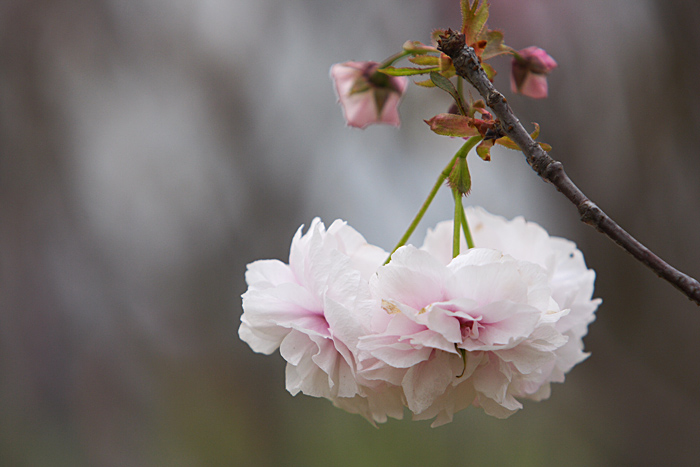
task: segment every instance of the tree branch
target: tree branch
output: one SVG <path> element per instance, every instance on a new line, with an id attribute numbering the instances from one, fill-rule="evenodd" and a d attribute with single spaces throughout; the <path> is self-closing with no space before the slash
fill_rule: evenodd
<path id="1" fill-rule="evenodd" d="M 672 267 L 643 245 L 623 229 L 608 216 L 579 189 L 566 174 L 561 163 L 553 159 L 533 140 L 515 115 L 502 94 L 496 90 L 486 75 L 473 48 L 465 44 L 464 35 L 450 30 L 440 38 L 438 48 L 452 59 L 457 75 L 466 79 L 474 86 L 500 121 L 503 133 L 516 143 L 526 157 L 527 162 L 540 177 L 551 183 L 577 207 L 582 221 L 592 226 L 609 237 L 633 256 L 653 270 L 656 274 L 671 283 L 697 304 L 700 305 L 700 282 Z"/>

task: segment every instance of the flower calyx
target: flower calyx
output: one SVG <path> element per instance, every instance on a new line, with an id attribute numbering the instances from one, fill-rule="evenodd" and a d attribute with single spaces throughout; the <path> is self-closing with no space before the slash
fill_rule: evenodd
<path id="1" fill-rule="evenodd" d="M 447 180 L 448 186 L 463 196 L 467 196 L 471 189 L 471 178 L 466 158 L 466 153 L 463 157 L 457 157 L 453 167 Z"/>

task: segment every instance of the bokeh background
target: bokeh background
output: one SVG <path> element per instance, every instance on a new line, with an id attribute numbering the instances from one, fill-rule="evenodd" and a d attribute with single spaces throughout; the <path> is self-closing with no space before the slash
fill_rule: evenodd
<path id="1" fill-rule="evenodd" d="M 472 408 L 457 415 L 453 423 L 433 430 L 428 422 L 392 421 L 376 429 L 361 418 L 333 408 L 328 401 L 286 393 L 282 357 L 257 355 L 237 338 L 246 263 L 262 258 L 286 259 L 293 231 L 318 215 L 328 222 L 343 217 L 372 243 L 391 249 L 460 142 L 432 135 L 423 122 L 450 104 L 443 94 L 411 87 L 401 106 L 402 128 L 346 129 L 327 73 L 332 62 L 388 58 L 408 39 L 428 41 L 431 28 L 460 26 L 457 0 L 0 0 L 0 466 L 217 466 L 698 465 L 700 451 L 700 309 L 597 232 L 579 222 L 575 208 L 533 173 L 519 153 L 494 151 L 492 163 L 470 158 L 474 190 L 467 202 L 508 217 L 521 215 L 577 242 L 597 276 L 596 295 L 604 300 L 585 343 L 593 356 L 573 370 L 548 401 L 530 404 L 508 420 L 495 420 Z M 496 81 L 523 122 L 536 121 L 575 182 L 615 220 L 679 269 L 700 277 L 700 86 L 700 3 L 682 0 L 492 0 L 491 27 L 505 30 L 507 43 L 516 48 L 539 44 L 561 65 L 550 77 L 550 99 L 535 101 L 509 94 L 507 59 L 496 60 Z M 443 190 L 413 239 L 420 243 L 426 228 L 452 216 L 450 196 Z"/>

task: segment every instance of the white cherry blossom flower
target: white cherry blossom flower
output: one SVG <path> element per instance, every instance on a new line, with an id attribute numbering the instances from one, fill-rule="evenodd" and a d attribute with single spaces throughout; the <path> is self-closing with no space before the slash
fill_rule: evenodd
<path id="1" fill-rule="evenodd" d="M 574 366 L 587 358 L 588 354 L 584 352 L 582 338 L 587 334 L 588 326 L 595 318 L 595 312 L 602 300 L 592 298 L 596 272 L 587 268 L 581 252 L 572 241 L 557 237 L 552 237 L 538 224 L 526 221 L 520 216 L 509 221 L 503 217 L 491 214 L 479 207 L 469 207 L 465 209 L 475 246 L 496 249 L 517 259 L 527 261 L 543 267 L 546 271 L 553 298 L 561 309 L 569 309 L 569 313 L 555 323 L 555 329 L 568 338 L 567 344 L 556 351 L 557 358 L 548 377 L 548 382 L 541 385 L 537 393 L 530 393 L 528 397 L 537 400 L 546 399 L 550 393 L 549 382 L 563 382 L 565 374 Z M 447 221 L 438 224 L 435 229 L 428 232 L 423 247 L 445 263 L 451 261 L 452 221 Z M 462 240 L 462 251 L 467 248 L 466 243 Z"/>
<path id="2" fill-rule="evenodd" d="M 501 417 L 508 416 L 523 406 L 514 397 L 522 395 L 523 388 L 530 388 L 532 380 L 539 381 L 543 369 L 548 369 L 555 357 L 553 351 L 565 344 L 567 339 L 554 328 L 554 323 L 566 314 L 551 297 L 546 271 L 536 264 L 517 260 L 496 250 L 477 248 L 471 249 L 445 264 L 426 251 L 406 245 L 395 252 L 390 263 L 380 269 L 370 282 L 373 296 L 381 302 L 384 313 L 375 315 L 373 323 L 373 333 L 360 338 L 359 348 L 391 368 L 406 369 L 401 382 L 408 407 L 419 419 L 437 417 L 434 426 L 449 422 L 455 412 L 474 403 L 481 405 L 487 413 Z"/>
<path id="3" fill-rule="evenodd" d="M 473 404 L 494 416 L 506 418 L 522 407 L 521 398 L 540 400 L 550 396 L 550 382 L 561 382 L 570 369 L 585 358 L 582 340 L 601 300 L 592 300 L 594 272 L 586 268 L 582 255 L 572 242 L 549 236 L 543 228 L 519 218 L 509 221 L 475 207 L 466 210 L 476 248 L 462 247 L 463 254 L 452 259 L 452 222 L 441 223 L 428 233 L 421 250 L 409 245 L 397 249 L 388 265 L 382 265 L 388 253 L 367 243 L 357 231 L 337 220 L 328 229 L 316 218 L 305 235 L 300 227 L 293 239 L 288 264 L 275 260 L 256 261 L 248 266 L 239 336 L 257 352 L 269 354 L 278 349 L 287 362 L 286 383 L 288 392 L 328 398 L 338 407 L 364 416 L 372 423 L 402 417 L 404 406 L 413 412 L 415 419 L 433 419 L 433 427 L 451 421 L 455 413 Z"/>
<path id="4" fill-rule="evenodd" d="M 286 369 L 286 388 L 293 396 L 300 392 L 311 396 L 327 398 L 348 411 L 362 414 L 371 421 L 384 422 L 387 415 L 400 418 L 403 414 L 400 392 L 390 397 L 391 389 L 385 390 L 386 382 L 369 382 L 369 386 L 363 386 L 356 374 L 355 350 L 358 337 L 366 331 L 363 322 L 368 322 L 371 309 L 368 288 L 368 279 L 384 261 L 388 254 L 380 248 L 368 244 L 361 235 L 342 221 L 336 221 L 326 230 L 320 219 L 314 219 L 307 233 L 302 235 L 301 227 L 293 238 L 288 265 L 276 260 L 261 260 L 249 264 L 246 274 L 248 289 L 243 295 L 243 311 L 238 335 L 256 352 L 270 354 L 279 348 L 282 356 L 288 363 Z"/>

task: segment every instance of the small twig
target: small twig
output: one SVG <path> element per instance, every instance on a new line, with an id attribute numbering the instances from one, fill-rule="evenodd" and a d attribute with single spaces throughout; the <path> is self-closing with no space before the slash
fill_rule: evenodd
<path id="1" fill-rule="evenodd" d="M 496 90 L 484 71 L 473 48 L 465 44 L 464 35 L 450 31 L 439 40 L 438 49 L 451 57 L 457 74 L 470 82 L 477 90 L 500 121 L 504 133 L 519 146 L 533 170 L 543 179 L 551 183 L 577 207 L 582 221 L 593 226 L 613 240 L 637 259 L 649 267 L 659 276 L 671 283 L 697 304 L 700 305 L 700 282 L 674 268 L 659 257 L 624 230 L 608 216 L 579 189 L 566 174 L 561 163 L 553 159 L 533 140 L 515 115 L 502 94 Z"/>

